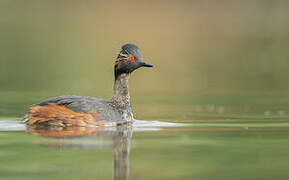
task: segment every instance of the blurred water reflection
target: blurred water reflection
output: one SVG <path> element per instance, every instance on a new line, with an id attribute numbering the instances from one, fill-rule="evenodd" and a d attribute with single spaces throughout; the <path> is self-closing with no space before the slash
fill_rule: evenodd
<path id="1" fill-rule="evenodd" d="M 53 138 L 58 138 L 53 141 L 43 142 L 42 140 L 40 143 L 46 146 L 58 148 L 84 149 L 95 149 L 112 148 L 113 152 L 114 162 L 114 174 L 115 180 L 129 180 L 129 156 L 132 134 L 132 126 L 130 123 L 125 125 L 105 129 L 101 128 L 75 127 L 62 128 L 60 127 L 31 126 L 26 129 L 32 135 L 48 137 Z"/>

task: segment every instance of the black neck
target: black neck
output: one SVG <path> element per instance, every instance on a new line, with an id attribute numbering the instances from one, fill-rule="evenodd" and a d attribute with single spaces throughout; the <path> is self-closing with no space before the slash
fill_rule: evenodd
<path id="1" fill-rule="evenodd" d="M 128 83 L 129 79 L 129 74 L 124 73 L 117 76 L 115 76 L 115 80 L 113 93 L 112 100 L 114 102 L 119 106 L 124 107 L 130 107 L 130 99 Z"/>

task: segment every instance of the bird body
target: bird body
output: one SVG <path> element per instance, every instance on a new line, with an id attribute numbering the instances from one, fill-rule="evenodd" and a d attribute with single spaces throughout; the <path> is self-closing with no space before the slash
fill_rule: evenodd
<path id="1" fill-rule="evenodd" d="M 140 67 L 152 67 L 152 65 L 143 62 L 141 51 L 135 44 L 125 44 L 118 55 L 116 60 L 114 69 L 115 77 L 113 96 L 111 100 L 105 100 L 93 97 L 75 96 L 61 96 L 45 100 L 37 104 L 30 106 L 28 112 L 24 118 L 26 125 L 44 125 L 68 127 L 71 126 L 81 126 L 85 127 L 92 126 L 112 126 L 133 121 L 133 116 L 130 103 L 130 99 L 128 83 L 130 74 L 136 69 Z"/>

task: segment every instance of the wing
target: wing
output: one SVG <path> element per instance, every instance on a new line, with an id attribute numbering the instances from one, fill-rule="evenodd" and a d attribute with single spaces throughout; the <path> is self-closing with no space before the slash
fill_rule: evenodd
<path id="1" fill-rule="evenodd" d="M 45 106 L 51 103 L 59 105 L 64 105 L 68 108 L 76 112 L 80 112 L 89 113 L 95 112 L 96 109 L 98 105 L 103 103 L 106 101 L 104 100 L 90 97 L 76 96 L 61 96 L 57 97 L 45 100 L 38 104 L 37 105 L 41 106 Z"/>

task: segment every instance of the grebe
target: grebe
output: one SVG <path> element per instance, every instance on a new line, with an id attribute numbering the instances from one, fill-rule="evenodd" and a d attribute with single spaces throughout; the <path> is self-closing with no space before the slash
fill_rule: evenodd
<path id="1" fill-rule="evenodd" d="M 144 62 L 141 50 L 135 44 L 126 44 L 121 47 L 121 50 L 118 55 L 115 62 L 114 69 L 115 80 L 113 94 L 111 100 L 105 100 L 91 97 L 75 96 L 60 96 L 45 100 L 37 104 L 30 106 L 28 113 L 24 116 L 24 122 L 28 125 L 42 125 L 67 127 L 76 126 L 90 127 L 103 125 L 104 126 L 112 126 L 133 121 L 133 116 L 130 103 L 130 99 L 128 83 L 130 75 L 133 71 L 141 67 L 153 67 L 153 65 Z"/>

